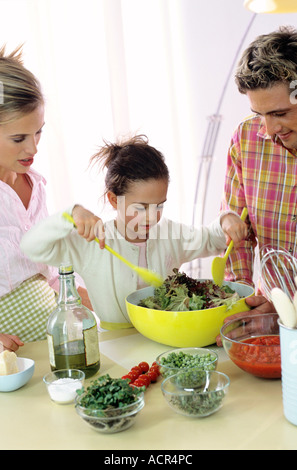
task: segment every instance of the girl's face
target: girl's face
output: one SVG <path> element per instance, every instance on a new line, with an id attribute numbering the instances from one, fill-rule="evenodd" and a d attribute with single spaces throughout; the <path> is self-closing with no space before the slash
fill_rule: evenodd
<path id="1" fill-rule="evenodd" d="M 108 192 L 108 198 L 111 204 L 117 211 L 117 216 L 116 220 L 117 228 L 127 241 L 138 242 L 144 241 L 148 238 L 150 229 L 159 222 L 162 214 L 163 206 L 167 198 L 168 185 L 168 181 L 163 179 L 151 179 L 144 181 L 138 181 L 131 184 L 128 192 L 123 196 L 116 197 L 113 192 Z"/>
<path id="2" fill-rule="evenodd" d="M 37 152 L 37 147 L 40 139 L 42 128 L 44 124 L 44 109 L 43 105 L 41 105 L 32 112 L 10 122 L 2 124 L 0 124 L 0 179 L 5 179 L 5 176 L 12 172 L 24 174 L 27 173 L 34 161 L 34 156 Z"/>

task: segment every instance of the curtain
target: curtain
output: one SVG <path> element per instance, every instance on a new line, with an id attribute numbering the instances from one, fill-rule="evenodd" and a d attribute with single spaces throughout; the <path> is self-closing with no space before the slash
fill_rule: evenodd
<path id="1" fill-rule="evenodd" d="M 89 166 L 89 160 L 104 140 L 113 141 L 119 137 L 139 133 L 147 135 L 149 142 L 163 152 L 171 174 L 171 180 L 166 215 L 179 220 L 190 221 L 190 209 L 187 215 L 180 197 L 184 192 L 184 154 L 193 155 L 189 90 L 187 86 L 187 69 L 183 52 L 183 18 L 180 0 L 12 0 L 0 1 L 1 19 L 0 44 L 7 43 L 8 51 L 23 42 L 24 63 L 40 80 L 46 100 L 46 123 L 34 167 L 47 178 L 48 207 L 52 213 L 76 201 L 97 212 L 110 215 L 110 211 L 101 198 L 104 188 L 104 177 Z"/>

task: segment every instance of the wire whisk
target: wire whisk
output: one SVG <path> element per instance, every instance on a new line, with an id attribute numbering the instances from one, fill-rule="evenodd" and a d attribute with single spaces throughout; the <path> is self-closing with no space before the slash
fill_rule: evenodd
<path id="1" fill-rule="evenodd" d="M 291 254 L 291 253 L 284 249 L 275 249 L 267 245 L 259 249 L 260 259 L 260 273 L 261 287 L 265 296 L 271 301 L 271 290 L 275 287 L 279 288 L 288 295 L 289 298 L 293 301 L 294 294 L 296 291 L 295 279 L 297 275 L 297 260 Z"/>

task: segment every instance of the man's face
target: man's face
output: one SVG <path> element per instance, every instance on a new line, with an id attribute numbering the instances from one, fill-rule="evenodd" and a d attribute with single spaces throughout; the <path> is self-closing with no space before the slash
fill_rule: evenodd
<path id="1" fill-rule="evenodd" d="M 250 102 L 251 110 L 260 116 L 266 128 L 267 133 L 274 139 L 274 138 L 278 137 L 286 148 L 291 149 L 297 149 L 297 105 L 293 102 L 297 100 L 290 101 L 290 91 L 287 84 L 282 83 L 278 83 L 267 89 L 257 89 L 252 91 L 248 91 L 247 95 Z"/>

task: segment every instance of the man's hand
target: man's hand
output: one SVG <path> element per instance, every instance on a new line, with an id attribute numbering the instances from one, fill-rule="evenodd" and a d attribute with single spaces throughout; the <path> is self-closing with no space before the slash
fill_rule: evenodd
<path id="1" fill-rule="evenodd" d="M 245 299 L 247 305 L 251 307 L 251 310 L 247 312 L 248 311 L 238 313 L 225 318 L 223 323 L 226 323 L 232 319 L 232 320 L 242 316 L 248 313 L 250 315 L 254 315 L 266 313 L 272 313 L 276 312 L 276 311 L 272 303 L 270 303 L 262 294 L 257 296 L 252 296 Z M 222 346 L 222 342 L 219 334 L 216 339 L 217 346 Z"/>

